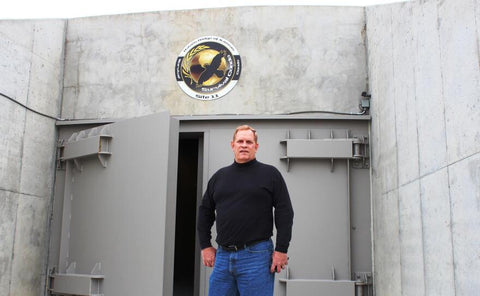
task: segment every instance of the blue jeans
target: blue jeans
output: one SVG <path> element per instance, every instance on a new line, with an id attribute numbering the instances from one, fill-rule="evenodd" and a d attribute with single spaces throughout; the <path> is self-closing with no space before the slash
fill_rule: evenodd
<path id="1" fill-rule="evenodd" d="M 268 240 L 253 245 L 239 251 L 231 252 L 225 250 L 219 247 L 217 251 L 213 271 L 210 277 L 209 284 L 209 296 L 272 296 L 274 285 L 274 273 L 270 273 L 270 267 L 272 262 L 273 244 L 272 240 Z"/>

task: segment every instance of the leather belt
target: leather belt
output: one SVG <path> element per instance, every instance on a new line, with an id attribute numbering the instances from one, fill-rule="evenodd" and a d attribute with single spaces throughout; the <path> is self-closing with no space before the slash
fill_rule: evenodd
<path id="1" fill-rule="evenodd" d="M 258 240 L 250 242 L 244 244 L 240 244 L 234 245 L 236 244 L 228 245 L 220 245 L 221 248 L 226 251 L 231 252 L 236 252 L 244 249 L 248 247 L 264 241 L 266 241 L 269 239 L 261 239 L 263 240 Z"/>

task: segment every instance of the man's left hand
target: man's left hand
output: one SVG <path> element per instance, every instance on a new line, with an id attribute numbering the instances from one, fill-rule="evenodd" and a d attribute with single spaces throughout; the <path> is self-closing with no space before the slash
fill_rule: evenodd
<path id="1" fill-rule="evenodd" d="M 272 256 L 272 261 L 271 270 L 270 268 L 271 273 L 277 272 L 278 274 L 282 269 L 286 269 L 285 268 L 288 263 L 288 258 L 287 253 L 277 252 L 279 251 L 274 251 L 273 255 Z"/>

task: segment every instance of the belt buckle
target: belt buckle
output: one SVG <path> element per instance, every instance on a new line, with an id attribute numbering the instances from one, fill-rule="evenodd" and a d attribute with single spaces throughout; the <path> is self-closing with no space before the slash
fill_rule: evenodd
<path id="1" fill-rule="evenodd" d="M 226 246 L 226 247 L 228 251 L 233 251 L 237 252 L 239 250 L 237 245 L 228 245 L 230 246 Z"/>

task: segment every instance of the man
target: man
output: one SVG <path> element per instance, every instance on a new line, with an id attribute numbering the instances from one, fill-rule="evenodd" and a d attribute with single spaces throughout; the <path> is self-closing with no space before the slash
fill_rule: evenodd
<path id="1" fill-rule="evenodd" d="M 257 141 L 257 133 L 251 126 L 241 125 L 235 130 L 231 144 L 234 155 L 234 163 L 219 170 L 211 177 L 199 208 L 198 228 L 203 264 L 208 267 L 214 267 L 209 283 L 209 296 L 227 296 L 231 295 L 252 296 L 273 296 L 274 276 L 275 272 L 280 272 L 288 263 L 287 251 L 290 243 L 293 220 L 293 211 L 288 191 L 283 178 L 275 167 L 256 161 L 256 153 L 259 145 Z M 216 219 L 218 251 L 211 244 L 211 227 Z M 277 232 L 275 248 L 271 239 L 274 219 Z"/>

